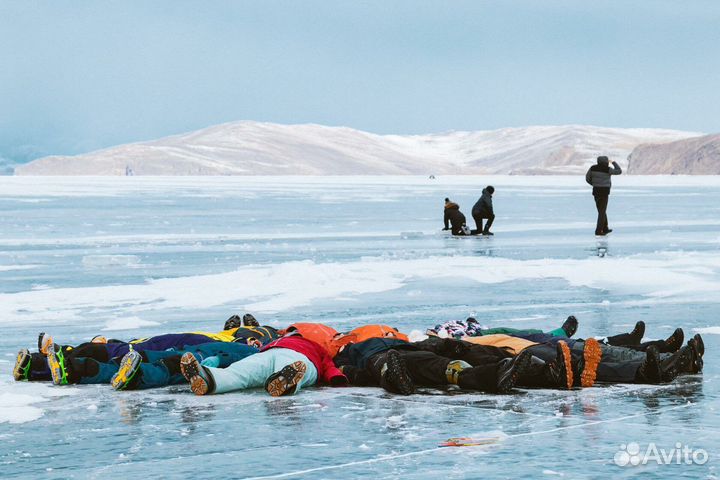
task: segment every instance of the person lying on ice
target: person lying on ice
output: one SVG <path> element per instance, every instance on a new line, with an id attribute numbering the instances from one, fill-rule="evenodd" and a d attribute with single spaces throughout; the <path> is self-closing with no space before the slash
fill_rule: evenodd
<path id="1" fill-rule="evenodd" d="M 204 365 L 220 368 L 224 368 L 251 355 L 259 352 L 258 348 L 241 342 L 213 342 L 191 346 L 181 349 L 170 349 L 162 351 L 154 351 L 148 350 L 141 352 L 131 350 L 121 359 L 114 359 L 108 363 L 99 363 L 92 359 L 79 359 L 78 363 L 82 365 L 81 378 L 78 383 L 110 383 L 115 390 L 135 390 L 161 387 L 186 383 L 186 379 L 181 372 L 180 364 L 182 356 L 186 353 L 191 353 Z"/>
<path id="2" fill-rule="evenodd" d="M 540 343 L 516 337 L 499 334 L 480 337 L 464 337 L 465 341 L 481 345 L 503 348 L 515 354 L 529 350 L 532 355 L 546 361 L 552 361 L 557 355 L 557 344 L 561 342 L 567 345 L 571 351 L 574 379 L 569 385 L 592 386 L 595 381 L 610 383 L 629 383 L 654 384 L 671 382 L 678 374 L 688 373 L 692 374 L 701 372 L 703 366 L 704 344 L 699 334 L 692 339 L 683 347 L 674 352 L 661 353 L 657 345 L 649 345 L 645 351 L 639 350 L 639 338 L 635 337 L 638 344 L 630 346 L 616 346 L 598 342 L 593 339 L 584 340 L 547 336 L 545 343 Z M 597 370 L 583 368 L 588 363 L 597 364 Z M 676 341 L 678 337 L 671 337 L 671 344 Z M 666 346 L 668 350 L 675 347 Z"/>
<path id="3" fill-rule="evenodd" d="M 139 352 L 150 350 L 182 349 L 189 346 L 212 342 L 240 342 L 257 346 L 271 341 L 278 336 L 277 331 L 271 327 L 243 326 L 232 326 L 235 317 L 231 317 L 226 323 L 230 328 L 217 333 L 201 332 L 194 332 L 160 335 L 128 342 L 116 341 L 105 343 L 86 342 L 76 347 L 56 345 L 51 336 L 42 333 L 39 341 L 40 351 L 46 355 L 48 367 L 54 384 L 59 385 L 71 383 L 104 383 L 110 380 L 106 373 L 119 369 L 119 362 L 111 362 L 111 359 L 124 357 L 132 349 Z M 26 349 L 18 353 L 15 369 L 21 372 L 27 369 L 31 371 L 37 367 L 31 365 L 33 358 Z M 96 371 L 97 364 L 104 364 L 104 367 Z M 83 360 L 88 358 L 96 361 L 88 363 Z M 94 378 L 99 373 L 100 377 Z"/>
<path id="4" fill-rule="evenodd" d="M 348 384 L 347 378 L 335 365 L 324 347 L 294 332 L 291 332 L 263 347 L 260 352 L 245 358 L 223 369 L 203 366 L 192 353 L 186 353 L 181 360 L 181 372 L 190 383 L 191 390 L 197 395 L 218 394 L 239 390 L 263 387 L 272 396 L 295 394 L 303 388 L 320 382 L 334 386 L 344 386 Z"/>
<path id="5" fill-rule="evenodd" d="M 251 314 L 246 314 L 241 318 L 235 314 L 227 320 L 224 326 L 225 331 L 235 329 L 235 341 L 231 343 L 227 342 L 212 342 L 181 349 L 173 348 L 161 351 L 147 350 L 143 352 L 132 350 L 125 355 L 119 363 L 119 368 L 109 381 L 115 390 L 128 390 L 154 388 L 187 382 L 180 370 L 181 357 L 186 353 L 191 353 L 204 365 L 219 368 L 224 368 L 250 355 L 258 352 L 260 347 L 279 337 L 275 328 L 261 326 Z M 107 383 L 104 381 L 96 383 Z"/>
<path id="6" fill-rule="evenodd" d="M 387 325 L 374 324 L 358 327 L 348 332 L 340 333 L 330 326 L 318 323 L 294 323 L 285 329 L 280 331 L 282 333 L 296 332 L 303 337 L 312 341 L 322 346 L 327 352 L 332 359 L 343 346 L 349 343 L 357 343 L 372 338 L 394 338 L 409 341 L 408 336 L 400 332 L 396 329 Z"/>
<path id="7" fill-rule="evenodd" d="M 336 365 L 346 374 L 352 384 L 361 386 L 378 385 L 390 392 L 408 396 L 413 393 L 416 385 L 436 388 L 451 385 L 457 385 L 463 389 L 503 394 L 508 393 L 516 386 L 519 379 L 526 371 L 530 364 L 532 354 L 524 353 L 508 359 L 506 354 L 489 352 L 482 357 L 478 356 L 475 367 L 462 360 L 445 357 L 424 349 L 422 345 L 392 338 L 371 338 L 363 342 L 347 344 L 334 359 Z M 448 339 L 439 339 L 446 344 L 459 341 Z"/>
<path id="8" fill-rule="evenodd" d="M 465 336 L 476 336 L 489 335 L 498 333 L 512 335 L 525 335 L 546 333 L 555 336 L 567 337 L 569 338 L 573 336 L 577 330 L 578 324 L 577 318 L 571 315 L 565 321 L 561 327 L 547 332 L 537 329 L 518 329 L 502 327 L 494 328 L 483 326 L 473 317 L 469 317 L 464 321 L 450 321 L 440 324 L 426 331 L 426 335 L 435 335 L 441 337 L 452 337 L 459 339 Z"/>

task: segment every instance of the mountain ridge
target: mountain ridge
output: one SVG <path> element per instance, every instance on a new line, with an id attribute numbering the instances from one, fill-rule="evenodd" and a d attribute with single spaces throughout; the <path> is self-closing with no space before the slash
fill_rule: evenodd
<path id="1" fill-rule="evenodd" d="M 597 155 L 607 155 L 626 166 L 627 155 L 640 144 L 669 142 L 701 136 L 701 133 L 659 129 L 624 129 L 578 125 L 514 127 L 477 131 L 454 131 L 416 135 L 382 135 L 349 128 L 310 124 L 288 125 L 244 120 L 225 123 L 149 141 L 124 144 L 74 156 L 49 156 L 15 167 L 15 175 L 124 175 L 131 172 L 137 175 L 306 175 L 407 174 L 577 174 L 584 171 Z"/>

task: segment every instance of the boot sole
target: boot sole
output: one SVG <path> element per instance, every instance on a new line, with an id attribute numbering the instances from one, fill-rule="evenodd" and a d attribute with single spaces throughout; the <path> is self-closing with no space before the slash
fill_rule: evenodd
<path id="1" fill-rule="evenodd" d="M 122 358 L 118 372 L 111 378 L 111 386 L 116 390 L 124 390 L 136 375 L 142 358 L 137 352 L 131 351 Z"/>
<path id="2" fill-rule="evenodd" d="M 415 390 L 415 385 L 408 373 L 407 368 L 401 356 L 395 351 L 393 351 L 388 354 L 387 360 L 388 370 L 386 373 L 387 381 L 397 388 L 399 394 L 404 395 L 411 395 Z"/>
<path id="3" fill-rule="evenodd" d="M 58 355 L 55 351 L 55 347 L 52 343 L 47 346 L 47 358 L 48 366 L 50 370 L 53 384 L 58 385 L 63 384 L 63 369 L 58 359 Z"/>
<path id="4" fill-rule="evenodd" d="M 571 390 L 573 386 L 574 380 L 572 368 L 571 355 L 570 349 L 566 342 L 560 340 L 558 343 L 562 356 L 562 361 L 564 365 L 565 371 L 565 385 L 567 390 Z"/>
<path id="5" fill-rule="evenodd" d="M 510 371 L 502 380 L 498 385 L 498 393 L 503 394 L 507 394 L 514 388 L 517 383 L 519 378 L 525 371 L 530 364 L 532 356 L 531 352 L 527 350 L 524 350 L 516 357 Z"/>
<path id="6" fill-rule="evenodd" d="M 289 365 L 285 366 L 279 371 L 279 375 L 268 382 L 266 386 L 266 390 L 272 397 L 277 397 L 291 393 L 295 391 L 297 385 L 302 379 L 306 373 L 307 367 L 303 361 L 297 361 Z"/>
<path id="7" fill-rule="evenodd" d="M 28 373 L 31 357 L 28 349 L 23 349 L 18 352 L 15 365 L 13 369 L 13 376 L 15 381 L 20 381 L 28 379 Z"/>
<path id="8" fill-rule="evenodd" d="M 585 341 L 585 345 L 583 350 L 584 366 L 581 376 L 581 386 L 584 388 L 588 388 L 593 386 L 596 379 L 598 366 L 601 360 L 602 354 L 601 348 L 597 340 L 591 338 Z"/>
<path id="9" fill-rule="evenodd" d="M 180 364 L 181 373 L 188 380 L 192 392 L 197 395 L 204 395 L 208 393 L 209 388 L 207 379 L 204 376 L 204 372 L 202 371 L 202 367 L 196 358 L 192 353 L 188 352 L 181 357 Z"/>

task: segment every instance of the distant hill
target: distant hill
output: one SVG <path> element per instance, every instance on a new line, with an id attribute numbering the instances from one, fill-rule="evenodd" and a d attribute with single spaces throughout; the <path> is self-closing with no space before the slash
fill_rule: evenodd
<path id="1" fill-rule="evenodd" d="M 708 174 L 715 175 L 720 174 L 720 134 L 715 134 L 681 140 L 673 142 L 660 144 L 648 144 L 640 145 L 633 150 L 629 158 L 629 173 L 640 174 Z"/>
<path id="2" fill-rule="evenodd" d="M 76 156 L 50 156 L 16 167 L 16 175 L 124 175 L 129 172 L 138 175 L 314 175 L 395 174 L 580 174 L 602 153 L 625 165 L 628 154 L 639 144 L 669 142 L 701 135 L 697 133 L 655 129 L 622 129 L 585 126 L 546 126 L 502 129 L 489 131 L 461 132 L 421 135 L 379 135 L 343 127 L 330 127 L 312 124 L 288 125 L 242 121 L 214 126 L 197 131 L 151 141 L 122 145 Z"/>

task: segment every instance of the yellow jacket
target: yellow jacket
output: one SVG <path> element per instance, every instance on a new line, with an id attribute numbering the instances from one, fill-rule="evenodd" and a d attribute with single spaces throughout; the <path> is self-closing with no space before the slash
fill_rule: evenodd
<path id="1" fill-rule="evenodd" d="M 516 355 L 529 346 L 535 345 L 538 343 L 524 339 L 503 334 L 493 334 L 489 335 L 468 337 L 470 336 L 461 337 L 461 340 L 480 345 L 493 346 L 502 348 Z"/>

